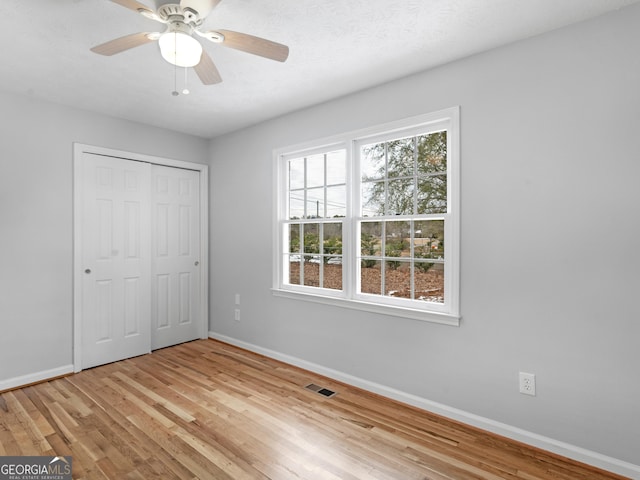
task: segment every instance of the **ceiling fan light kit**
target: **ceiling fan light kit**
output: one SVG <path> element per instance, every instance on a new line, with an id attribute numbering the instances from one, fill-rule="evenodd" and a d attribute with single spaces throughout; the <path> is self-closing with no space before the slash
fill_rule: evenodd
<path id="1" fill-rule="evenodd" d="M 221 0 L 183 0 L 178 4 L 159 1 L 160 5 L 156 12 L 136 0 L 111 0 L 111 1 L 153 20 L 167 25 L 166 32 L 137 33 L 118 38 L 92 48 L 92 52 L 110 56 L 157 40 L 162 58 L 172 65 L 183 67 L 193 67 L 203 84 L 208 85 L 220 83 L 222 79 L 212 59 L 193 35 L 194 33 L 210 42 L 270 59 L 283 62 L 288 58 L 289 50 L 287 46 L 258 37 L 228 30 L 214 30 L 203 32 L 198 30 L 207 16 Z"/>
<path id="2" fill-rule="evenodd" d="M 201 44 L 187 32 L 183 31 L 184 24 L 177 24 L 170 26 L 168 31 L 159 36 L 158 41 L 162 57 L 171 64 L 181 67 L 193 67 L 200 62 L 203 49 Z"/>

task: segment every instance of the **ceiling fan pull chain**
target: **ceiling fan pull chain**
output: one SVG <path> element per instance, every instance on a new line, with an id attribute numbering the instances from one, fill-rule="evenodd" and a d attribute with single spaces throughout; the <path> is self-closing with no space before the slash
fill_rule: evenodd
<path id="1" fill-rule="evenodd" d="M 174 63 L 174 89 L 172 93 L 173 96 L 177 96 L 180 94 L 177 90 L 177 65 L 178 64 Z M 174 35 L 174 56 L 176 55 L 177 49 L 177 36 Z"/>
<path id="2" fill-rule="evenodd" d="M 182 92 L 184 95 L 188 95 L 190 92 L 188 88 L 188 81 L 187 74 L 188 70 L 186 66 L 184 69 L 184 88 L 182 91 Z"/>

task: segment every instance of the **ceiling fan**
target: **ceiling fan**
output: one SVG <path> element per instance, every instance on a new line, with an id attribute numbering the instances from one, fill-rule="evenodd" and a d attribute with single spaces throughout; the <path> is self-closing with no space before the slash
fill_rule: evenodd
<path id="1" fill-rule="evenodd" d="M 158 40 L 162 57 L 171 64 L 182 67 L 193 67 L 203 84 L 208 85 L 219 83 L 222 79 L 213 61 L 196 38 L 194 34 L 212 42 L 277 61 L 284 62 L 289 55 L 289 48 L 285 45 L 243 33 L 227 30 L 200 31 L 204 20 L 221 0 L 179 0 L 179 3 L 170 3 L 177 0 L 158 0 L 159 7 L 155 11 L 136 0 L 111 0 L 111 1 L 151 19 L 167 25 L 164 32 L 144 32 L 127 35 L 91 48 L 94 53 L 110 56 Z"/>

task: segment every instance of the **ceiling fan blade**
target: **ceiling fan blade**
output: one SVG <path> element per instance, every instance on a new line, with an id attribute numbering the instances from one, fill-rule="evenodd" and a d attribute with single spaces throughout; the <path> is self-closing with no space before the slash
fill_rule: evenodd
<path id="1" fill-rule="evenodd" d="M 284 62 L 288 58 L 289 50 L 288 46 L 250 35 L 238 32 L 227 30 L 217 30 L 216 32 L 224 36 L 222 45 L 249 53 L 277 61 Z"/>
<path id="2" fill-rule="evenodd" d="M 195 69 L 196 73 L 204 85 L 211 85 L 216 84 L 222 82 L 222 79 L 213 61 L 209 55 L 203 50 L 200 61 L 198 64 L 193 67 Z"/>
<path id="3" fill-rule="evenodd" d="M 221 0 L 181 0 L 179 5 L 183 8 L 190 8 L 198 12 L 201 19 L 206 18 L 209 14 L 217 5 Z"/>
<path id="4" fill-rule="evenodd" d="M 110 56 L 141 45 L 155 41 L 155 38 L 148 38 L 152 34 L 146 33 L 136 33 L 121 37 L 91 48 L 91 51 L 103 55 Z"/>
<path id="5" fill-rule="evenodd" d="M 135 0 L 111 0 L 111 1 L 131 10 L 136 12 L 146 14 L 144 15 L 150 17 L 155 16 L 155 12 L 147 6 Z"/>

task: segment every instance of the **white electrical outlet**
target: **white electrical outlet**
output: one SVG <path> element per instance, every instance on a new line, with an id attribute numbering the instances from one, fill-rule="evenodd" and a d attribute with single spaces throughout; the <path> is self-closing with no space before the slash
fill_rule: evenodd
<path id="1" fill-rule="evenodd" d="M 522 372 L 519 372 L 519 392 L 523 394 L 535 396 L 536 394 L 535 374 Z"/>
<path id="2" fill-rule="evenodd" d="M 240 295 L 241 294 L 237 293 L 235 295 L 235 305 L 240 305 Z"/>
<path id="3" fill-rule="evenodd" d="M 235 321 L 240 321 L 240 309 L 235 309 L 234 314 Z"/>

